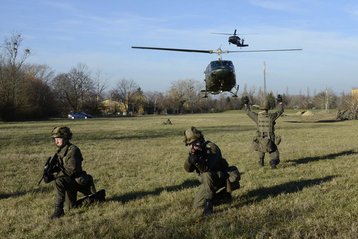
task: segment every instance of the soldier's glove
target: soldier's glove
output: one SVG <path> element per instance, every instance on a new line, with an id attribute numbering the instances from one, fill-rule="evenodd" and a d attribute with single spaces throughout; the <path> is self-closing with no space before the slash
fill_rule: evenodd
<path id="1" fill-rule="evenodd" d="M 278 103 L 282 103 L 283 100 L 281 95 L 279 93 L 277 96 L 277 99 L 276 99 Z"/>
<path id="2" fill-rule="evenodd" d="M 247 105 L 249 104 L 249 100 L 248 96 L 244 96 L 243 98 L 243 102 L 246 106 Z"/>
<path id="3" fill-rule="evenodd" d="M 55 178 L 53 174 L 49 174 L 45 173 L 44 172 L 43 179 L 46 184 L 51 182 L 51 181 L 55 180 Z"/>

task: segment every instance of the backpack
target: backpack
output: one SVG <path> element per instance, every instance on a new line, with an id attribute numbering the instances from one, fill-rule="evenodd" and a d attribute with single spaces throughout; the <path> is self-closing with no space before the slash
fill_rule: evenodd
<path id="1" fill-rule="evenodd" d="M 227 188 L 226 186 L 227 192 L 231 193 L 231 192 L 240 188 L 240 180 L 241 178 L 240 173 L 237 167 L 235 166 L 229 166 L 227 170 L 228 175 L 227 182 Z"/>

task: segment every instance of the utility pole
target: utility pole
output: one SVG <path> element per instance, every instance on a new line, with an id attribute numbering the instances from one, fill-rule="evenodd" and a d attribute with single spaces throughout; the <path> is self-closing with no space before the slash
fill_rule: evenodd
<path id="1" fill-rule="evenodd" d="M 266 63 L 264 60 L 263 67 L 264 81 L 264 97 L 266 97 Z"/>
<path id="2" fill-rule="evenodd" d="M 329 97 L 328 90 L 326 87 L 325 96 L 325 110 L 328 111 L 329 105 Z"/>

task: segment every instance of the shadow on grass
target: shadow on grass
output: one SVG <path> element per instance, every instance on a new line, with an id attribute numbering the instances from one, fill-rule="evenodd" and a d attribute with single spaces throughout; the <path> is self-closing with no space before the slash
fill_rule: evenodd
<path id="1" fill-rule="evenodd" d="M 127 193 L 123 195 L 115 196 L 108 198 L 108 201 L 118 201 L 124 203 L 135 200 L 138 200 L 147 196 L 156 196 L 160 195 L 160 193 L 164 191 L 173 192 L 181 190 L 187 188 L 191 188 L 200 185 L 200 182 L 197 180 L 185 180 L 182 184 L 173 186 L 163 187 L 157 188 L 151 191 L 143 191 L 133 192 Z"/>
<path id="2" fill-rule="evenodd" d="M 301 164 L 305 164 L 321 160 L 332 160 L 340 156 L 346 156 L 356 154 L 358 154 L 358 152 L 357 152 L 353 150 L 348 150 L 340 152 L 320 156 L 310 157 L 306 157 L 299 159 L 285 161 L 293 163 L 293 165 Z"/>
<path id="3" fill-rule="evenodd" d="M 46 192 L 46 193 L 53 190 L 52 188 L 48 187 L 41 187 L 39 188 L 38 188 L 26 191 L 18 191 L 10 193 L 0 193 L 0 200 L 3 199 L 19 197 L 25 195 L 29 193 L 42 193 Z"/>
<path id="4" fill-rule="evenodd" d="M 255 203 L 262 201 L 270 197 L 275 197 L 281 194 L 294 193 L 301 191 L 305 188 L 323 184 L 338 176 L 325 176 L 327 177 L 297 181 L 293 181 L 278 185 L 270 187 L 265 187 L 250 191 L 245 195 L 241 196 L 239 200 L 240 200 L 239 206 Z"/>
<path id="5" fill-rule="evenodd" d="M 20 192 L 4 193 L 0 193 L 0 200 L 3 199 L 18 197 L 22 196 L 28 193 L 27 191 L 22 191 Z"/>
<path id="6" fill-rule="evenodd" d="M 342 120 L 332 119 L 325 119 L 321 120 L 289 120 L 284 122 L 291 123 L 304 123 L 302 124 L 307 123 L 331 123 L 342 122 Z"/>

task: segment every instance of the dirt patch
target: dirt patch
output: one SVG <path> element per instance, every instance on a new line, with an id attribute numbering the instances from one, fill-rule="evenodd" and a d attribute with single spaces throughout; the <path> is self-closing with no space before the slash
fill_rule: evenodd
<path id="1" fill-rule="evenodd" d="M 309 111 L 306 111 L 301 115 L 306 117 L 308 116 L 312 116 L 315 115 L 313 112 L 308 110 Z"/>
<path id="2" fill-rule="evenodd" d="M 299 123 L 299 122 L 303 123 L 322 122 L 335 122 L 339 121 L 336 116 L 338 112 L 334 111 L 314 111 L 309 110 L 305 111 L 299 111 L 297 112 L 293 115 L 291 115 L 294 120 L 290 122 L 294 122 Z"/>

